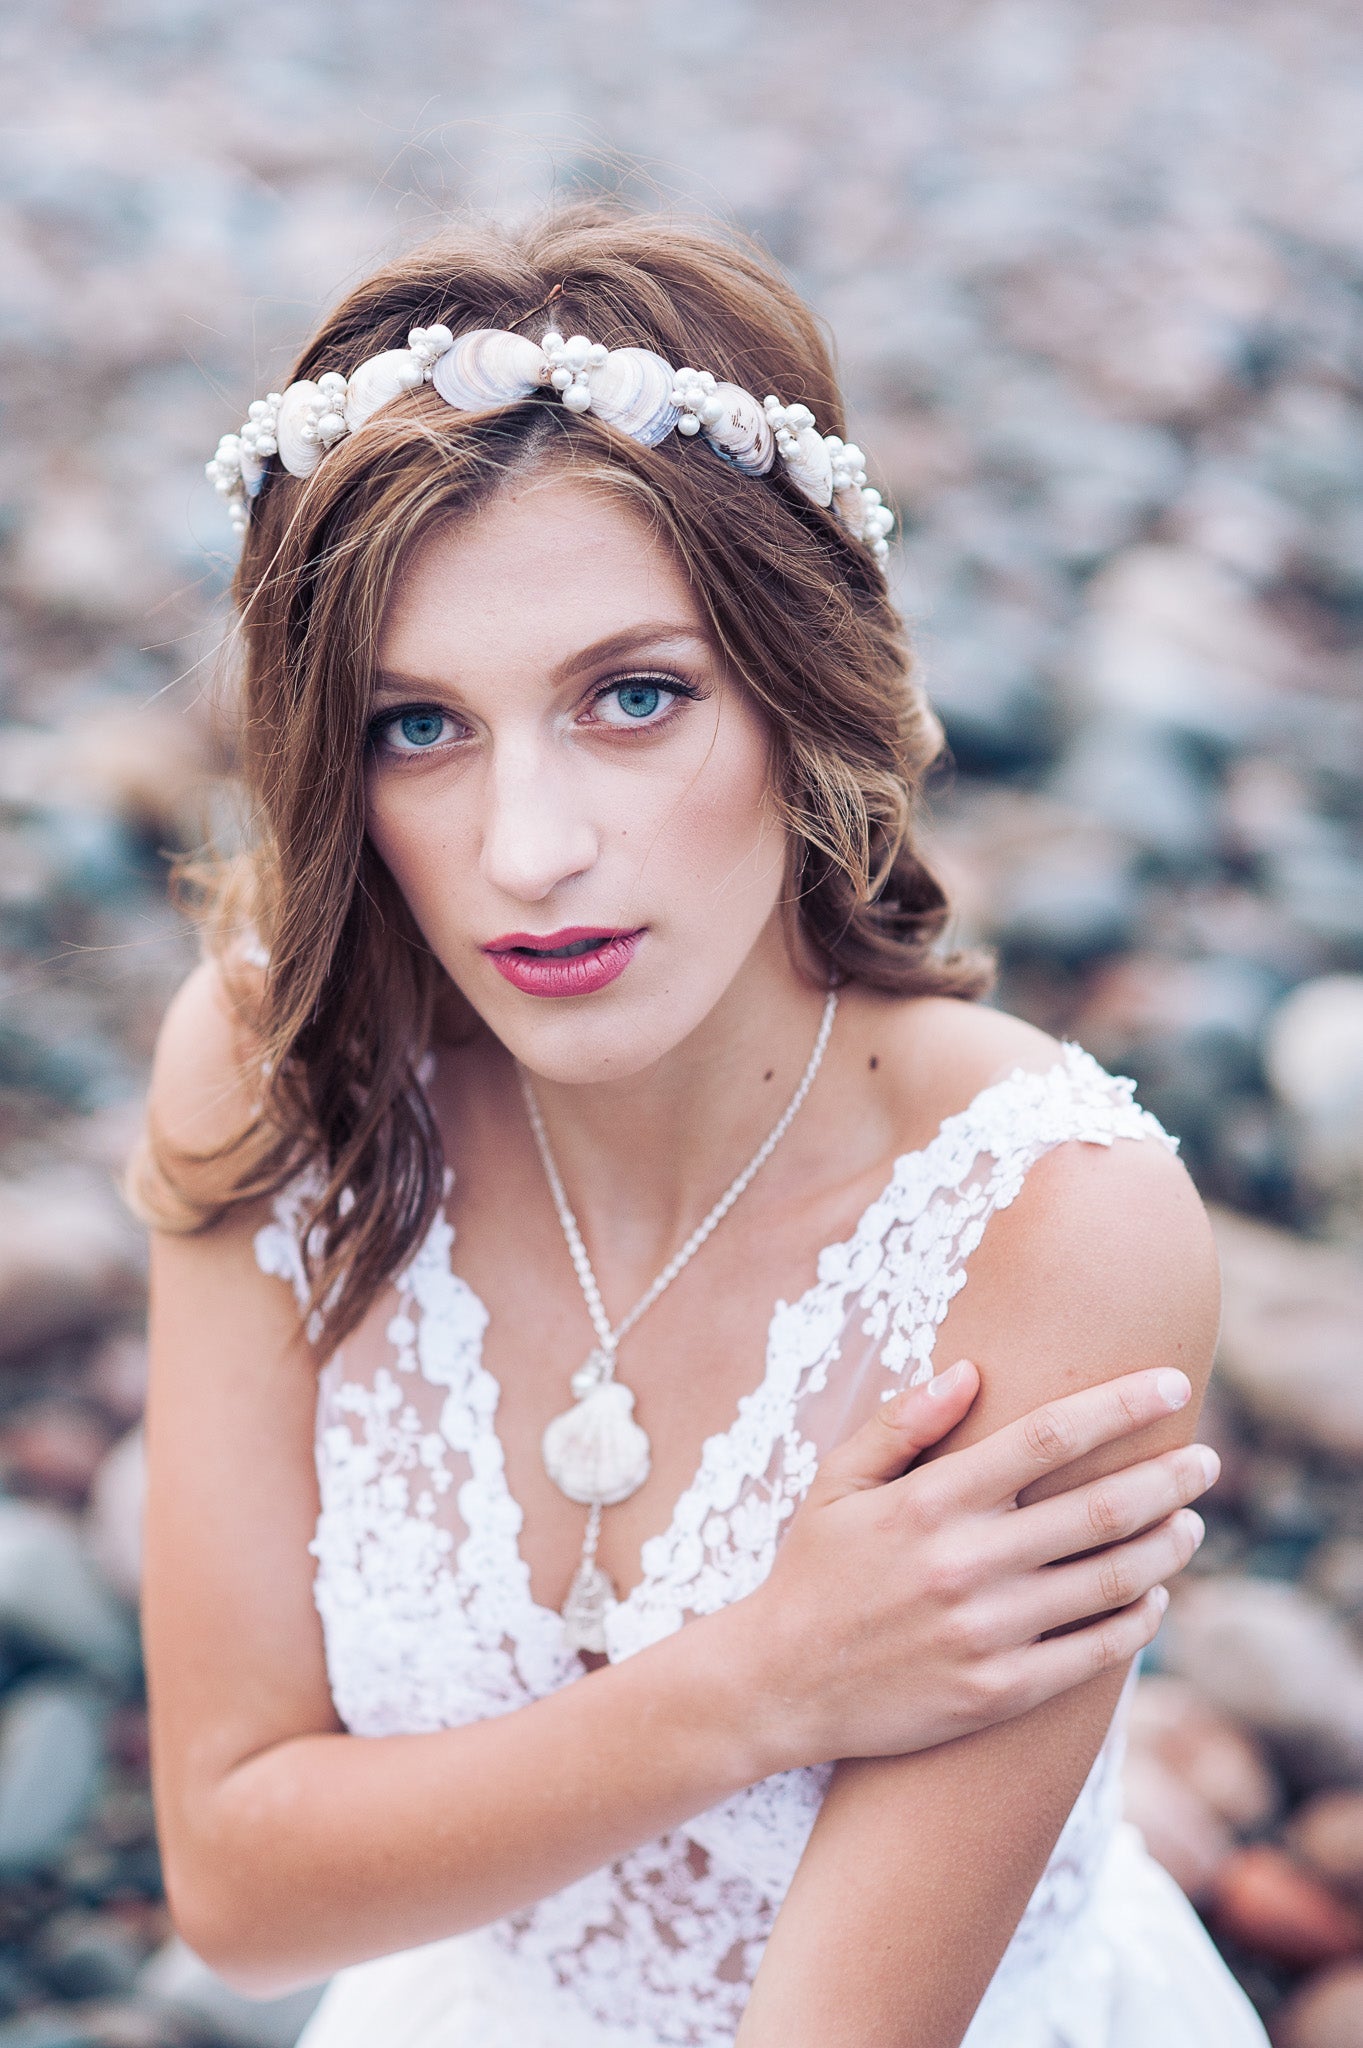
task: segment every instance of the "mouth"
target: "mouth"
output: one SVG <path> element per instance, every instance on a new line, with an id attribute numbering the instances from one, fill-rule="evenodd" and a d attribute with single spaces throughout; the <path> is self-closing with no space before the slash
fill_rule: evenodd
<path id="1" fill-rule="evenodd" d="M 629 930 L 575 927 L 541 935 L 518 932 L 502 935 L 481 948 L 500 974 L 524 993 L 544 997 L 587 996 L 617 979 L 631 962 L 645 928 Z"/>

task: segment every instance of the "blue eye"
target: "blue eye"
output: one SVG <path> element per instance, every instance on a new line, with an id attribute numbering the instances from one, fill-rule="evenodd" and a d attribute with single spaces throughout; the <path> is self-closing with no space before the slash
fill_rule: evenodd
<path id="1" fill-rule="evenodd" d="M 621 687 L 616 693 L 619 704 L 629 718 L 642 719 L 651 716 L 660 704 L 662 694 L 658 686 L 650 683 L 633 683 Z"/>
<path id="2" fill-rule="evenodd" d="M 409 713 L 397 721 L 397 728 L 406 742 L 415 749 L 433 745 L 440 737 L 444 721 L 442 715 L 432 711 Z"/>

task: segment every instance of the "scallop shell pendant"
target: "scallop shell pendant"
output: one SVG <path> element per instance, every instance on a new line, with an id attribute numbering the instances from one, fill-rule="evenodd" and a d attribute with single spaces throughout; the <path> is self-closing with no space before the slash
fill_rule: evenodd
<path id="1" fill-rule="evenodd" d="M 410 349 L 395 349 L 382 352 L 362 362 L 348 379 L 344 415 L 347 427 L 353 432 L 377 410 L 405 392 L 420 385 L 425 377 L 422 362 Z"/>
<path id="2" fill-rule="evenodd" d="M 826 507 L 832 502 L 833 484 L 831 457 L 822 437 L 813 426 L 799 429 L 795 451 L 785 458 L 785 467 L 792 479 L 815 504 Z"/>
<path id="3" fill-rule="evenodd" d="M 681 415 L 671 399 L 677 373 L 654 351 L 636 348 L 611 350 L 605 361 L 589 372 L 592 413 L 602 421 L 647 446 L 656 446 L 674 429 Z"/>
<path id="4" fill-rule="evenodd" d="M 477 329 L 462 337 L 436 361 L 431 380 L 441 399 L 458 410 L 484 410 L 514 402 L 536 391 L 545 380 L 549 362 L 542 349 L 528 338 L 497 329 Z"/>
<path id="5" fill-rule="evenodd" d="M 279 457 L 283 467 L 293 475 L 301 478 L 310 475 L 321 460 L 324 450 L 314 430 L 315 419 L 324 408 L 323 395 L 313 380 L 301 379 L 290 385 L 282 396 L 275 431 Z"/>
<path id="6" fill-rule="evenodd" d="M 723 403 L 724 412 L 720 420 L 703 426 L 704 436 L 722 457 L 747 474 L 760 475 L 770 470 L 775 456 L 775 439 L 763 408 L 753 396 L 735 384 L 723 382 L 714 387 L 713 397 Z"/>
<path id="7" fill-rule="evenodd" d="M 650 1442 L 646 1433 L 632 1418 L 635 1398 L 631 1390 L 613 1379 L 592 1387 L 573 1407 L 550 1421 L 542 1438 L 542 1454 L 549 1476 L 567 1497 L 583 1505 L 613 1505 L 631 1496 L 642 1486 L 650 1471 Z"/>

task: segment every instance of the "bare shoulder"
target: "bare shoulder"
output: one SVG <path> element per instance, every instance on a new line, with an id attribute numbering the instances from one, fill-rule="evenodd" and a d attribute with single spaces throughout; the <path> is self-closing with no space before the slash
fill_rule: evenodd
<path id="1" fill-rule="evenodd" d="M 157 1040 L 148 1099 L 148 1116 L 159 1137 L 173 1148 L 192 1154 L 207 1152 L 236 1136 L 253 1119 L 260 1047 L 251 1020 L 252 971 L 208 957 L 193 969 L 169 1003 Z"/>
<path id="2" fill-rule="evenodd" d="M 1173 1365 L 1188 1373 L 1199 1396 L 1210 1374 L 1220 1315 L 1219 1269 L 1210 1223 L 1194 1184 L 1178 1156 L 1147 1126 L 1142 1134 L 1101 1142 L 1078 1137 L 1053 1144 L 1032 1162 L 1014 1199 L 994 1214 L 968 1263 L 968 1282 L 953 1302 L 937 1342 L 939 1363 L 970 1356 L 981 1368 L 982 1392 L 965 1425 L 947 1443 L 965 1441 L 1060 1393 L 1148 1366 Z M 976 1003 L 928 998 L 885 1006 L 882 1019 L 859 1020 L 859 1029 L 879 1027 L 891 1055 L 890 1087 L 903 1091 L 905 1130 L 930 1128 L 1015 1071 L 1047 1072 L 1065 1058 L 1062 1042 L 1020 1019 Z"/>

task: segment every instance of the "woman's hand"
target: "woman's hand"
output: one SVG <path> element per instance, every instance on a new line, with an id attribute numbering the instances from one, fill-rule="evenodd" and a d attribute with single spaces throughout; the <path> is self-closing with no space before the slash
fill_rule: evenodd
<path id="1" fill-rule="evenodd" d="M 972 1445 L 916 1466 L 914 1461 L 960 1422 L 980 1388 L 977 1368 L 964 1359 L 927 1385 L 896 1396 L 824 1460 L 777 1553 L 770 1576 L 740 1607 L 761 1606 L 751 1634 L 763 1659 L 760 1690 L 772 1718 L 777 1768 L 843 1757 L 898 1755 L 927 1748 L 1003 1721 L 1130 1659 L 1154 1637 L 1168 1599 L 1161 1582 L 1185 1566 L 1203 1538 L 1202 1519 L 1186 1506 L 1216 1479 L 1220 1461 L 1205 1445 L 1183 1447 L 1023 1507 L 1017 1497 L 1031 1485 L 1095 1449 L 1163 1421 L 1190 1399 L 1190 1382 L 1177 1370 L 1136 1372 L 1052 1401 Z"/>

